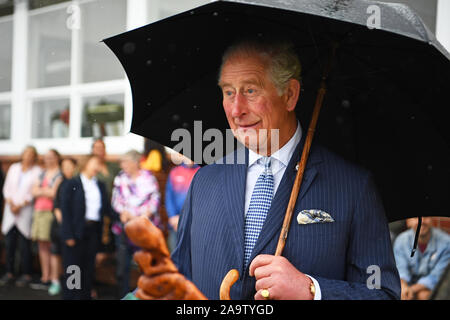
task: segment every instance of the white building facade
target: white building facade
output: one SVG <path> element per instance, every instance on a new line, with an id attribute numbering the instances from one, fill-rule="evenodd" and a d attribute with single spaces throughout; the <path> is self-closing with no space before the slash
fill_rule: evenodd
<path id="1" fill-rule="evenodd" d="M 143 138 L 129 132 L 132 114 L 131 91 L 123 69 L 114 55 L 101 40 L 209 2 L 197 0 L 0 0 L 0 156 L 19 155 L 26 145 L 33 144 L 42 153 L 53 147 L 63 154 L 89 154 L 93 137 L 103 136 L 110 154 L 121 154 L 132 148 L 143 152 Z"/>
<path id="2" fill-rule="evenodd" d="M 132 149 L 143 151 L 143 137 L 129 133 L 132 113 L 131 93 L 127 79 L 118 60 L 101 40 L 116 34 L 139 27 L 163 18 L 211 2 L 207 0 L 0 0 L 0 156 L 17 155 L 29 144 L 36 146 L 40 154 L 53 147 L 64 154 L 84 154 L 89 152 L 93 137 L 104 136 L 109 154 L 120 154 Z M 422 14 L 427 24 L 445 46 L 450 50 L 450 0 L 400 0 L 395 2 L 409 3 Z"/>

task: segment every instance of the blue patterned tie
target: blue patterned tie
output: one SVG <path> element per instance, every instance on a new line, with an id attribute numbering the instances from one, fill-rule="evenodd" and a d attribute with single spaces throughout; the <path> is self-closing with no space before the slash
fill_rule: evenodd
<path id="1" fill-rule="evenodd" d="M 264 164 L 265 170 L 258 178 L 253 191 L 247 213 L 245 218 L 244 259 L 244 268 L 247 267 L 253 249 L 257 241 L 270 207 L 273 196 L 274 186 L 274 180 L 271 169 L 271 157 L 264 157 L 258 160 L 260 163 Z"/>

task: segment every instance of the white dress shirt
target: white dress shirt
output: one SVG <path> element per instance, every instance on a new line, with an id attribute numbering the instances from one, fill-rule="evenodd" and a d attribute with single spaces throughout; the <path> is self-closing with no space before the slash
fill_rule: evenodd
<path id="1" fill-rule="evenodd" d="M 271 155 L 271 168 L 274 179 L 274 197 L 280 183 L 291 158 L 296 147 L 300 141 L 302 136 L 302 130 L 299 122 L 297 122 L 297 128 L 294 134 L 286 144 L 277 151 Z M 263 156 L 249 149 L 249 160 L 247 174 L 245 197 L 245 215 L 247 213 L 254 187 L 258 178 L 264 171 L 264 165 L 259 163 L 258 160 L 263 157 Z M 312 276 L 306 275 L 313 281 L 316 291 L 314 300 L 321 300 L 321 291 L 318 283 Z"/>
<path id="2" fill-rule="evenodd" d="M 97 179 L 94 177 L 89 179 L 84 175 L 80 173 L 80 176 L 84 191 L 85 195 L 86 207 L 85 219 L 93 221 L 100 221 L 101 216 L 100 211 L 102 203 L 100 190 L 97 183 Z"/>

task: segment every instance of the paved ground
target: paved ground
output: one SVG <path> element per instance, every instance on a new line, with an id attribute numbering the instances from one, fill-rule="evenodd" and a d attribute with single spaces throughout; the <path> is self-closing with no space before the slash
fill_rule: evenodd
<path id="1" fill-rule="evenodd" d="M 22 288 L 18 288 L 14 284 L 0 287 L 0 300 L 60 300 L 62 296 L 50 296 L 47 291 L 41 290 L 34 290 L 28 287 Z M 115 300 L 116 287 L 111 285 L 107 285 L 98 283 L 95 287 L 96 287 L 98 294 L 98 300 Z"/>
<path id="2" fill-rule="evenodd" d="M 116 300 L 118 299 L 115 275 L 115 259 L 110 255 L 98 260 L 96 271 L 96 281 L 94 286 L 97 292 L 98 300 Z M 50 296 L 45 290 L 35 290 L 28 287 L 22 288 L 17 287 L 13 284 L 4 286 L 0 286 L 0 300 L 60 300 L 62 296 Z M 137 267 L 134 265 L 131 272 L 130 278 L 130 284 L 131 288 L 135 288 L 140 273 Z M 4 274 L 4 270 L 3 266 L 0 266 L 0 276 Z M 34 280 L 39 278 L 39 274 L 37 273 L 33 275 Z"/>

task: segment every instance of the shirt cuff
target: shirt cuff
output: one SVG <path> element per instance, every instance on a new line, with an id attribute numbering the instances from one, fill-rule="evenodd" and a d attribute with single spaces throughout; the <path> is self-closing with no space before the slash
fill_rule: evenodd
<path id="1" fill-rule="evenodd" d="M 430 291 L 434 290 L 434 288 L 437 282 L 430 279 L 430 275 L 426 277 L 424 277 L 422 278 L 417 281 L 418 284 L 421 284 L 428 288 Z"/>
<path id="2" fill-rule="evenodd" d="M 313 301 L 314 300 L 321 300 L 321 291 L 320 286 L 316 279 L 306 274 L 312 281 L 315 287 L 315 293 Z"/>

